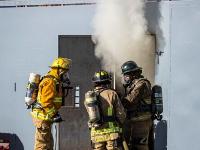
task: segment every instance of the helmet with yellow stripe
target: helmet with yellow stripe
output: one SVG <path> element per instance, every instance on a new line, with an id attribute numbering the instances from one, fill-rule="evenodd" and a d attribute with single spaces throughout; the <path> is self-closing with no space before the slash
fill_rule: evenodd
<path id="1" fill-rule="evenodd" d="M 97 72 L 96 71 L 92 79 L 93 82 L 95 83 L 110 82 L 111 82 L 112 79 L 108 72 L 104 71 L 105 70 L 101 70 Z"/>
<path id="2" fill-rule="evenodd" d="M 53 68 L 58 68 L 62 69 L 69 70 L 70 67 L 72 62 L 71 59 L 60 57 L 55 59 L 50 67 Z"/>

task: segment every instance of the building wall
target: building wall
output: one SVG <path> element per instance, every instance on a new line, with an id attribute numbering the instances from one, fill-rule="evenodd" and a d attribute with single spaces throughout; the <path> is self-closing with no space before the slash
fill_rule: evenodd
<path id="1" fill-rule="evenodd" d="M 163 32 L 164 38 L 164 42 L 162 41 L 160 42 L 165 44 L 158 45 L 158 49 L 160 49 L 164 51 L 163 55 L 159 58 L 160 62 L 157 68 L 157 75 L 156 77 L 157 83 L 161 84 L 163 88 L 165 105 L 165 118 L 168 122 L 168 150 L 183 150 L 192 149 L 196 150 L 200 148 L 199 138 L 200 128 L 199 130 L 200 123 L 198 118 L 199 110 L 198 108 L 199 104 L 199 97 L 200 95 L 198 91 L 200 90 L 199 85 L 200 81 L 199 79 L 200 73 L 197 68 L 198 68 L 200 51 L 199 52 L 200 46 L 199 42 L 200 34 L 199 26 L 200 22 L 200 15 L 199 10 L 200 6 L 200 2 L 190 0 L 192 1 L 184 1 L 164 2 L 160 3 L 161 5 L 161 11 L 162 17 L 161 28 Z"/>

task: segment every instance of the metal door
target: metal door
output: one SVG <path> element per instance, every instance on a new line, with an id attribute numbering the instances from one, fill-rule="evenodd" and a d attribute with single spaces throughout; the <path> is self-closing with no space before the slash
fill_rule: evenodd
<path id="1" fill-rule="evenodd" d="M 90 142 L 89 131 L 87 125 L 87 121 L 88 119 L 83 102 L 84 100 L 84 96 L 85 92 L 92 88 L 91 76 L 93 76 L 94 72 L 100 69 L 100 61 L 95 58 L 94 53 L 94 45 L 91 40 L 91 36 L 87 35 L 80 35 L 70 36 L 61 35 L 59 38 L 59 56 L 66 57 L 72 59 L 72 67 L 70 71 L 70 79 L 72 83 L 73 89 L 69 93 L 68 97 L 65 100 L 65 106 L 62 107 L 60 112 L 62 116 L 65 121 L 59 124 L 59 150 L 65 150 L 69 149 L 74 150 L 86 150 L 90 149 Z"/>

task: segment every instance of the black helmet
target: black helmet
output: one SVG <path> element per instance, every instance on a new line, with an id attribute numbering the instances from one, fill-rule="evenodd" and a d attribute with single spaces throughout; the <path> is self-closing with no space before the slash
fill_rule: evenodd
<path id="1" fill-rule="evenodd" d="M 121 66 L 122 74 L 125 74 L 130 72 L 134 72 L 138 70 L 141 70 L 143 68 L 139 67 L 138 66 L 134 61 L 128 61 L 126 62 Z"/>
<path id="2" fill-rule="evenodd" d="M 97 83 L 107 82 L 111 82 L 111 76 L 108 74 L 109 73 L 103 70 L 101 70 L 97 72 L 96 71 L 92 79 L 92 82 Z"/>

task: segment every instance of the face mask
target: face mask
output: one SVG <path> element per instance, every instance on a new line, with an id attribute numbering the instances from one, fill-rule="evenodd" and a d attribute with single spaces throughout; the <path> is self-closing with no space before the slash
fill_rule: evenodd
<path id="1" fill-rule="evenodd" d="M 122 83 L 125 87 L 126 86 L 130 85 L 132 81 L 132 77 L 129 75 L 124 75 L 122 79 Z"/>
<path id="2" fill-rule="evenodd" d="M 68 70 L 61 69 L 57 70 L 59 71 L 59 74 L 61 77 L 67 73 L 68 73 Z"/>
<path id="3" fill-rule="evenodd" d="M 61 79 L 63 86 L 64 87 L 68 87 L 70 84 L 69 76 L 68 72 L 66 72 L 61 75 Z"/>
<path id="4" fill-rule="evenodd" d="M 74 88 L 70 86 L 71 83 L 69 79 L 69 75 L 68 72 L 66 72 L 62 74 L 61 77 L 62 86 L 63 94 L 63 98 L 64 100 L 67 96 L 69 92 L 69 90 L 73 89 Z"/>

